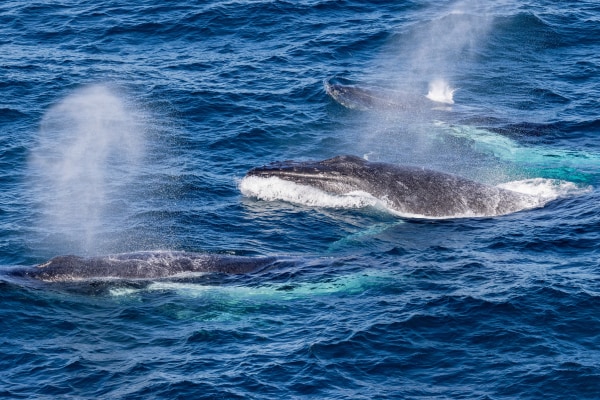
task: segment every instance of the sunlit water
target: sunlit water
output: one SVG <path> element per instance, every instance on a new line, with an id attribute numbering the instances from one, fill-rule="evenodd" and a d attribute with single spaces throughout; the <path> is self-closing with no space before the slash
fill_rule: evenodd
<path id="1" fill-rule="evenodd" d="M 241 275 L 212 274 L 151 281 L 104 281 L 58 284 L 0 278 L 0 398 L 499 398 L 594 399 L 600 395 L 600 262 L 599 164 L 600 10 L 595 2 L 504 1 L 500 2 L 332 2 L 320 0 L 292 2 L 240 1 L 197 4 L 141 1 L 126 5 L 115 2 L 37 3 L 16 1 L 0 4 L 3 94 L 0 116 L 0 269 L 34 265 L 60 254 L 91 256 L 152 250 L 277 257 L 276 269 Z M 257 187 L 243 177 L 251 168 L 279 160 L 320 160 L 349 153 L 375 161 L 422 166 L 539 197 L 539 205 L 506 216 L 435 220 L 400 216 L 366 193 L 335 196 L 279 181 Z M 350 110 L 335 102 L 324 90 L 323 80 L 338 77 L 442 103 L 440 109 Z"/>

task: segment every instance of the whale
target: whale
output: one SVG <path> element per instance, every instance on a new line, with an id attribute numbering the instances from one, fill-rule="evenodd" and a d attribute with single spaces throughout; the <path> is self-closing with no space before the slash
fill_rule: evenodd
<path id="1" fill-rule="evenodd" d="M 339 78 L 324 79 L 324 87 L 327 94 L 337 102 L 347 108 L 363 111 L 386 111 L 411 112 L 428 110 L 437 111 L 448 111 L 453 109 L 449 103 L 432 100 L 428 97 L 424 95 L 414 93 L 398 91 L 375 86 L 361 85 L 350 83 L 347 80 Z"/>
<path id="2" fill-rule="evenodd" d="M 430 218 L 487 217 L 503 215 L 540 206 L 544 203 L 538 197 L 482 183 L 457 175 L 410 165 L 399 165 L 381 162 L 371 162 L 353 155 L 342 155 L 319 161 L 287 161 L 275 162 L 249 170 L 244 179 L 266 178 L 270 179 L 274 178 L 313 188 L 334 195 L 350 195 L 358 192 L 365 193 L 375 198 L 388 209 L 404 217 Z"/>
<path id="3" fill-rule="evenodd" d="M 276 261 L 276 257 L 255 257 L 183 252 L 160 251 L 162 252 L 147 252 L 125 253 L 105 256 L 87 257 L 72 255 L 63 255 L 52 258 L 46 262 L 30 267 L 17 267 L 8 271 L 8 275 L 14 278 L 30 279 L 45 282 L 72 282 L 110 280 L 155 280 L 190 276 L 209 273 L 244 274 L 264 270 L 273 266 Z"/>

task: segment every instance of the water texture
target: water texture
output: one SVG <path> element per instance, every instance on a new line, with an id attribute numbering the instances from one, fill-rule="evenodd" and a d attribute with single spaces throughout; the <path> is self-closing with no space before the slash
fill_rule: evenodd
<path id="1" fill-rule="evenodd" d="M 12 1 L 0 5 L 0 398 L 302 398 L 595 399 L 600 397 L 600 174 L 600 6 L 594 1 L 384 1 L 372 2 L 316 0 L 199 2 Z M 498 217 L 433 220 L 403 218 L 365 201 L 322 204 L 306 190 L 304 201 L 264 200 L 242 194 L 240 183 L 248 169 L 279 160 L 317 160 L 349 153 L 376 161 L 415 165 L 457 174 L 492 185 L 544 181 L 557 198 L 540 207 Z M 17 266 L 32 266 L 64 253 L 87 257 L 152 250 L 277 257 L 277 268 L 241 275 L 209 274 L 189 279 L 58 284 L 16 281 L 3 272 Z M 446 111 L 348 110 L 326 94 L 323 82 L 331 77 L 429 98 L 441 94 Z"/>

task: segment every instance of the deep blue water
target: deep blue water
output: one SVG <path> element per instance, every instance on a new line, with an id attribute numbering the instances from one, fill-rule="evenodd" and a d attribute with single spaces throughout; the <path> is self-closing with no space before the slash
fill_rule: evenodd
<path id="1" fill-rule="evenodd" d="M 372 2 L 318 0 L 195 2 L 31 1 L 14 0 L 0 4 L 0 268 L 35 265 L 59 254 L 96 255 L 156 249 L 277 257 L 293 260 L 263 273 L 230 276 L 214 274 L 183 282 L 90 282 L 71 285 L 26 283 L 0 278 L 0 398 L 453 398 L 591 399 L 600 398 L 600 117 L 600 6 L 594 1 L 502 1 L 493 3 L 440 1 Z M 308 205 L 243 196 L 238 185 L 248 169 L 273 161 L 319 159 L 350 153 L 376 160 L 434 168 L 493 184 L 540 178 L 540 187 L 559 196 L 542 207 L 495 218 L 405 219 L 381 209 Z M 455 114 L 363 112 L 344 108 L 326 94 L 322 82 L 330 76 L 427 95 L 430 83 L 441 81 L 454 88 Z"/>

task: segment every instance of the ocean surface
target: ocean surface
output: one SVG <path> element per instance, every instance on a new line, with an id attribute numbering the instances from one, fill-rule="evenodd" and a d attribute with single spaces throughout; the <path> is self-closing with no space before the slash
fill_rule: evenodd
<path id="1" fill-rule="evenodd" d="M 597 1 L 504 0 L 500 1 L 203 1 L 38 1 L 8 0 L 0 6 L 0 398 L 323 399 L 600 399 L 600 6 Z M 241 190 L 248 170 L 278 160 L 320 160 L 347 153 L 375 161 L 429 168 L 544 197 L 542 205 L 500 217 L 431 219 L 400 215 L 378 205 L 342 196 L 324 197 L 310 189 L 281 187 L 273 193 Z M 282 261 L 267 271 L 235 275 L 211 273 L 186 279 L 86 281 L 60 284 L 11 279 L 11 268 L 33 266 L 59 255 L 97 256 L 152 250 L 275 258 Z M 406 93 L 407 106 L 428 96 L 439 101 L 441 109 L 361 110 L 345 108 L 326 93 L 324 83 L 333 80 Z"/>

